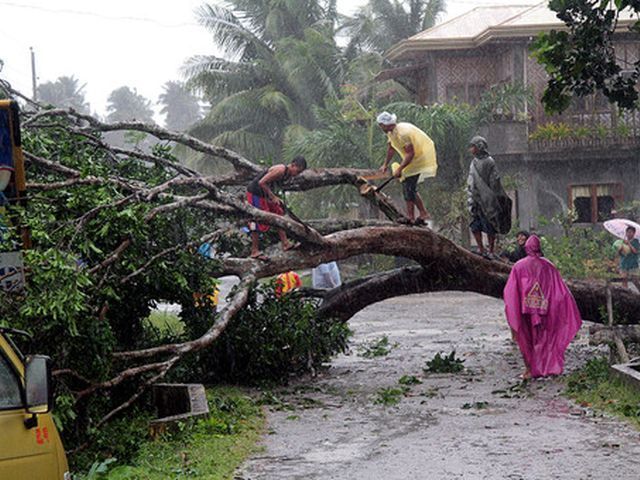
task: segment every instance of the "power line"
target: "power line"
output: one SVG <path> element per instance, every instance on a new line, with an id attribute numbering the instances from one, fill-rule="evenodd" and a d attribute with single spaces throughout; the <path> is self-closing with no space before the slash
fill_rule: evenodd
<path id="1" fill-rule="evenodd" d="M 86 16 L 112 21 L 131 21 L 149 23 L 157 25 L 166 28 L 200 27 L 200 25 L 194 22 L 190 23 L 187 22 L 175 24 L 164 23 L 154 19 L 142 17 L 128 16 L 113 16 L 100 14 L 95 12 L 66 9 L 55 9 L 33 5 L 23 4 L 19 4 L 12 2 L 0 1 L 0 5 L 4 5 L 10 7 L 35 10 L 49 13 L 60 14 L 66 14 Z"/>

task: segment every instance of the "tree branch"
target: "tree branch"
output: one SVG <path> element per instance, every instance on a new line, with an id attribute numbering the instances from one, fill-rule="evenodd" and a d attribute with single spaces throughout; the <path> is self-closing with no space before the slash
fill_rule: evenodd
<path id="1" fill-rule="evenodd" d="M 236 291 L 227 305 L 220 313 L 209 330 L 199 338 L 191 341 L 173 344 L 169 344 L 157 347 L 142 350 L 125 352 L 115 352 L 113 357 L 122 360 L 127 360 L 152 357 L 162 354 L 170 353 L 184 355 L 185 353 L 197 351 L 212 344 L 227 327 L 235 314 L 246 305 L 249 296 L 249 292 L 257 277 L 251 275 L 247 275 L 241 279 Z"/>

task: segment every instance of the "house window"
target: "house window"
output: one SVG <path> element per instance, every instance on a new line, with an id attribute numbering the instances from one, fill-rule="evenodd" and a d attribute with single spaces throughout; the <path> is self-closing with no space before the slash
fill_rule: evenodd
<path id="1" fill-rule="evenodd" d="M 570 195 L 570 204 L 576 215 L 575 223 L 596 223 L 603 222 L 611 218 L 616 205 L 622 203 L 622 184 L 591 184 L 589 185 L 574 185 L 569 187 Z"/>
<path id="2" fill-rule="evenodd" d="M 448 103 L 467 103 L 471 105 L 475 105 L 479 103 L 483 93 L 486 91 L 486 86 L 482 84 L 451 84 L 446 86 L 446 99 Z"/>

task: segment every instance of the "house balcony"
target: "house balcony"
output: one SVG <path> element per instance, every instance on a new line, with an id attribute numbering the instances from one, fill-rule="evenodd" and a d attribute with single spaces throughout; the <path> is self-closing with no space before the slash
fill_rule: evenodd
<path id="1" fill-rule="evenodd" d="M 541 152 L 553 152 L 572 151 L 584 149 L 594 150 L 621 149 L 627 149 L 640 147 L 640 136 L 624 136 L 609 135 L 602 137 L 567 138 L 549 139 L 539 139 L 529 140 L 528 144 L 530 152 L 536 153 Z"/>
<path id="2" fill-rule="evenodd" d="M 634 114 L 625 116 L 611 117 L 611 115 L 587 116 L 564 116 L 559 119 L 545 119 L 544 123 L 537 123 L 532 121 L 502 120 L 494 120 L 480 128 L 479 133 L 486 138 L 493 153 L 506 155 L 532 153 L 573 152 L 583 150 L 599 151 L 606 150 L 627 150 L 640 147 L 640 116 Z"/>

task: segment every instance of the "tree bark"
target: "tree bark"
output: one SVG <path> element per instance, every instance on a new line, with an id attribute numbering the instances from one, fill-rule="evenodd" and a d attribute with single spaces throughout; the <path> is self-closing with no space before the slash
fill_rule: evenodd
<path id="1" fill-rule="evenodd" d="M 502 299 L 502 293 L 508 277 L 504 264 L 499 265 L 495 262 L 477 262 L 471 261 L 458 264 L 455 269 L 446 268 L 446 257 L 442 257 L 441 262 L 435 262 L 426 267 L 417 266 L 388 271 L 350 282 L 328 292 L 324 297 L 319 309 L 320 315 L 346 321 L 359 311 L 367 306 L 392 297 L 409 294 L 452 290 L 469 291 Z M 606 301 L 606 286 L 605 282 L 567 281 L 568 286 L 575 298 L 583 319 L 601 323 L 606 321 L 606 313 L 601 310 Z M 640 316 L 640 296 L 620 287 L 612 287 L 615 312 L 628 323 L 637 323 Z M 629 332 L 636 331 L 630 328 Z M 640 339 L 640 326 L 638 332 Z"/>
<path id="2" fill-rule="evenodd" d="M 594 325 L 590 327 L 590 343 L 595 345 L 614 342 L 617 335 L 624 341 L 636 343 L 640 343 L 640 325 L 616 325 L 612 326 L 600 325 Z"/>

